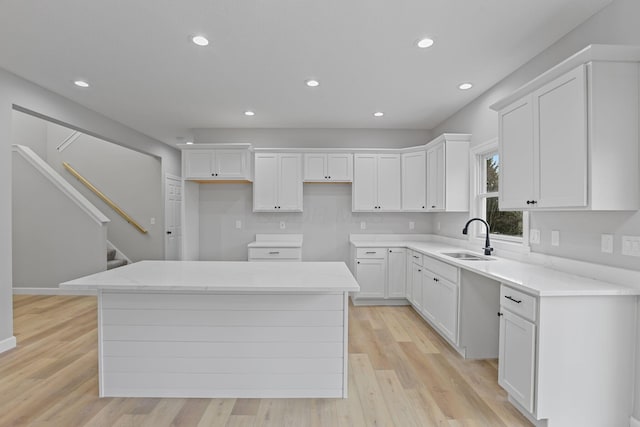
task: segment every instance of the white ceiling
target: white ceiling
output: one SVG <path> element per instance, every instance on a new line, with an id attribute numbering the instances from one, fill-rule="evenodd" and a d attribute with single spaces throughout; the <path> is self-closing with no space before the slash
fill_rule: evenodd
<path id="1" fill-rule="evenodd" d="M 431 129 L 609 3 L 611 0 L 319 0 L 100 0 L 0 0 L 0 66 L 59 94 L 171 145 L 193 128 L 364 128 Z M 202 33 L 210 39 L 210 46 L 202 48 L 191 43 L 188 36 Z M 423 36 L 430 36 L 437 41 L 431 49 L 416 49 L 415 42 Z M 92 83 L 90 89 L 79 89 L 71 83 L 80 77 Z M 322 84 L 313 90 L 303 84 L 308 78 L 317 78 Z M 465 92 L 456 89 L 459 83 L 470 80 L 476 86 Z M 384 118 L 373 118 L 373 111 L 385 111 Z M 244 117 L 244 110 L 255 110 L 255 117 Z"/>

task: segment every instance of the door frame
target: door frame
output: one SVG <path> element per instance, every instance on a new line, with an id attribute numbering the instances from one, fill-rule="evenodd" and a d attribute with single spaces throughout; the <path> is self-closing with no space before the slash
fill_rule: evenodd
<path id="1" fill-rule="evenodd" d="M 166 261 L 168 254 L 168 243 L 167 239 L 168 217 L 167 203 L 168 191 L 168 180 L 177 181 L 178 186 L 182 189 L 182 177 L 168 173 L 164 173 L 163 187 L 164 219 L 163 238 L 164 254 L 164 258 Z M 178 259 L 181 260 L 182 258 L 182 244 L 178 244 Z M 182 205 L 179 210 L 180 215 L 179 217 L 181 229 L 182 229 Z M 181 191 L 181 200 L 184 196 L 184 191 Z"/>

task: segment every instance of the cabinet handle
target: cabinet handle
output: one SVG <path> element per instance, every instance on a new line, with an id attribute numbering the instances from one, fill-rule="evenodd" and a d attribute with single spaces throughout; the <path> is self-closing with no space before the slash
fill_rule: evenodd
<path id="1" fill-rule="evenodd" d="M 366 251 L 368 252 L 364 252 L 367 254 L 376 254 L 376 251 Z"/>
<path id="2" fill-rule="evenodd" d="M 505 298 L 510 300 L 518 304 L 519 304 L 523 301 L 521 300 L 517 300 L 514 298 L 510 296 L 505 296 Z"/>
<path id="3" fill-rule="evenodd" d="M 414 255 L 412 256 L 416 259 L 419 259 L 419 256 Z"/>
<path id="4" fill-rule="evenodd" d="M 329 179 L 331 179 L 331 176 L 328 176 Z"/>
<path id="5" fill-rule="evenodd" d="M 419 269 L 416 271 L 420 272 L 423 270 Z"/>
<path id="6" fill-rule="evenodd" d="M 431 208 L 436 208 L 436 206 L 434 205 L 432 205 Z"/>
<path id="7" fill-rule="evenodd" d="M 499 317 L 503 316 L 503 313 L 499 312 L 497 314 L 498 318 Z"/>
<path id="8" fill-rule="evenodd" d="M 270 251 L 269 254 L 275 254 L 273 255 L 277 254 L 281 254 L 280 253 L 279 251 Z"/>
<path id="9" fill-rule="evenodd" d="M 528 204 L 537 204 L 537 201 L 533 200 L 527 200 L 526 203 L 526 204 L 530 205 Z"/>
<path id="10" fill-rule="evenodd" d="M 211 176 L 215 176 L 214 172 L 213 174 L 212 172 Z"/>
<path id="11" fill-rule="evenodd" d="M 357 261 L 357 264 L 360 264 L 360 261 Z"/>
<path id="12" fill-rule="evenodd" d="M 425 206 L 422 206 L 422 209 L 425 209 Z"/>
<path id="13" fill-rule="evenodd" d="M 389 249 L 389 253 L 392 253 L 392 251 L 393 250 Z"/>

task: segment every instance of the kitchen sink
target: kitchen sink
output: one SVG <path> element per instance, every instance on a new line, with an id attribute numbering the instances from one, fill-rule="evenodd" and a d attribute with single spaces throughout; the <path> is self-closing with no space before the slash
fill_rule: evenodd
<path id="1" fill-rule="evenodd" d="M 467 261 L 487 261 L 494 260 L 494 258 L 487 257 L 467 252 L 449 252 L 447 253 L 442 253 L 442 255 L 448 256 L 454 258 Z"/>

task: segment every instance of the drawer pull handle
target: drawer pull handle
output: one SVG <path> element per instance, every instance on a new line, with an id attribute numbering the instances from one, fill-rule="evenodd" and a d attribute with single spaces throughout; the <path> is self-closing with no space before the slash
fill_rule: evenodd
<path id="1" fill-rule="evenodd" d="M 376 251 L 366 251 L 368 252 L 364 252 L 367 254 L 376 254 Z"/>
<path id="2" fill-rule="evenodd" d="M 499 312 L 497 314 L 498 318 L 499 317 L 503 316 L 503 313 Z"/>
<path id="3" fill-rule="evenodd" d="M 510 300 L 518 304 L 519 304 L 523 301 L 521 300 L 517 300 L 514 298 L 510 296 L 505 296 L 505 298 Z"/>
<path id="4" fill-rule="evenodd" d="M 419 256 L 414 255 L 412 256 L 416 259 L 419 259 Z"/>
<path id="5" fill-rule="evenodd" d="M 279 254 L 281 253 L 278 251 L 270 251 L 269 254 L 274 254 L 272 255 Z"/>

